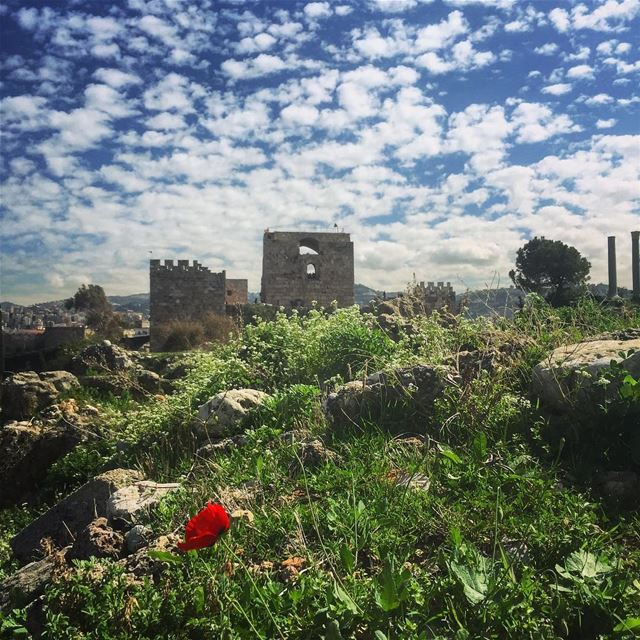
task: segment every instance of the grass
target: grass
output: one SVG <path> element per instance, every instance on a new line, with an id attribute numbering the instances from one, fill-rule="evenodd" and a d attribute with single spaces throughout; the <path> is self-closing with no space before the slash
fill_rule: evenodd
<path id="1" fill-rule="evenodd" d="M 612 311 L 588 299 L 569 309 L 553 310 L 535 298 L 514 321 L 416 319 L 411 333 L 392 343 L 376 326 L 375 319 L 351 309 L 259 322 L 216 351 L 184 355 L 190 370 L 173 396 L 135 405 L 104 400 L 103 444 L 95 458 L 85 455 L 94 442 L 64 458 L 51 472 L 67 491 L 108 462 L 141 467 L 154 480 L 180 480 L 184 486 L 147 517 L 155 534 L 182 533 L 184 522 L 210 499 L 253 512 L 253 522 L 237 521 L 215 547 L 167 559 L 158 576 L 134 579 L 113 561 L 79 561 L 49 587 L 46 596 L 44 638 L 228 638 L 423 639 L 508 638 L 631 638 L 640 607 L 640 518 L 637 512 L 615 513 L 607 509 L 587 482 L 578 482 L 582 453 L 593 445 L 579 439 L 571 449 L 548 436 L 558 420 L 544 414 L 527 392 L 532 365 L 553 347 L 606 331 L 639 325 L 637 310 Z M 429 418 L 425 417 L 411 439 L 367 422 L 345 432 L 333 433 L 320 412 L 321 396 L 343 380 L 358 379 L 375 369 L 425 362 L 444 367 L 459 350 L 501 353 L 491 371 L 452 380 Z M 215 392 L 234 387 L 260 388 L 274 395 L 252 417 L 245 445 L 195 464 L 188 424 L 197 406 Z M 299 442 L 281 435 L 290 430 L 306 430 L 337 455 L 334 460 L 315 467 L 302 466 Z M 3 512 L 1 537 L 13 532 L 20 509 Z M 614 407 L 607 407 L 593 418 L 592 431 L 612 421 Z M 428 487 L 411 488 L 399 478 L 428 479 Z M 24 613 L 17 611 L 10 624 L 21 625 Z M 601 459 L 601 466 L 631 462 Z M 638 409 L 624 404 L 622 418 Z"/>

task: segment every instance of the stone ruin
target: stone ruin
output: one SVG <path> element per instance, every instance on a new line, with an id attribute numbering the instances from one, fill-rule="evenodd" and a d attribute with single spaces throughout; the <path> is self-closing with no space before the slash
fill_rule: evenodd
<path id="1" fill-rule="evenodd" d="M 333 232 L 279 232 L 266 229 L 263 238 L 263 264 L 261 290 L 261 303 L 288 309 L 309 309 L 314 302 L 327 309 L 335 301 L 340 308 L 354 305 L 354 248 L 349 233 Z M 150 347 L 153 352 L 163 347 L 159 327 L 174 320 L 201 320 L 209 314 L 232 314 L 248 302 L 248 283 L 246 279 L 229 279 L 224 270 L 216 274 L 194 260 L 192 264 L 187 260 L 150 260 Z M 457 313 L 456 295 L 450 283 L 419 282 L 411 287 L 410 294 L 395 299 L 400 311 L 411 306 L 413 313 L 430 313 L 441 308 Z"/>
<path id="2" fill-rule="evenodd" d="M 163 264 L 159 259 L 150 260 L 150 350 L 155 351 L 162 348 L 161 338 L 158 330 L 162 325 L 175 320 L 201 320 L 209 314 L 225 315 L 229 305 L 247 304 L 248 280 L 226 279 L 226 271 L 215 273 L 194 260 L 192 265 L 188 260 L 164 260 Z"/>
<path id="3" fill-rule="evenodd" d="M 452 313 L 456 313 L 457 309 L 456 300 L 456 294 L 450 282 L 439 282 L 436 284 L 433 282 L 427 282 L 426 287 L 424 282 L 422 281 L 414 287 L 413 293 L 423 302 L 425 313 L 431 313 L 436 310 L 445 309 Z"/>
<path id="4" fill-rule="evenodd" d="M 261 301 L 267 304 L 293 309 L 298 308 L 303 309 L 311 307 L 314 300 L 319 306 L 329 307 L 334 300 L 340 308 L 354 305 L 354 255 L 353 244 L 348 233 L 328 232 L 279 232 L 266 230 L 263 237 L 263 263 L 261 293 Z"/>

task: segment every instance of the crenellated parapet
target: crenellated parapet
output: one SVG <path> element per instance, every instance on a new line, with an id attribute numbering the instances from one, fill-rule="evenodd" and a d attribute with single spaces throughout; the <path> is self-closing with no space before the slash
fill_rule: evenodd
<path id="1" fill-rule="evenodd" d="M 192 273 L 212 273 L 209 268 L 202 265 L 196 260 L 191 261 L 187 260 L 178 260 L 176 261 L 168 259 L 162 261 L 158 259 L 152 259 L 150 262 L 150 271 L 155 272 L 178 272 L 183 273 L 187 272 Z"/>
<path id="2" fill-rule="evenodd" d="M 150 261 L 150 344 L 151 350 L 161 349 L 159 328 L 169 323 L 182 320 L 197 321 L 204 319 L 208 314 L 224 315 L 226 311 L 225 303 L 226 291 L 226 271 L 213 272 L 195 260 L 163 260 L 154 259 Z"/>

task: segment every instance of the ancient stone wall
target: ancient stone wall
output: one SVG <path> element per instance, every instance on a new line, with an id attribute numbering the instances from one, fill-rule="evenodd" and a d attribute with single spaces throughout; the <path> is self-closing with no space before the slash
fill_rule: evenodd
<path id="1" fill-rule="evenodd" d="M 425 286 L 425 282 L 420 282 L 415 289 L 415 293 L 421 297 L 426 311 L 429 313 L 439 309 L 446 309 L 452 313 L 457 313 L 456 295 L 450 283 L 438 282 L 437 285 L 433 282 L 428 282 Z"/>
<path id="2" fill-rule="evenodd" d="M 165 260 L 163 264 L 158 260 L 150 260 L 150 347 L 152 351 L 162 348 L 157 329 L 165 323 L 175 320 L 200 320 L 209 313 L 225 315 L 226 279 L 226 272 L 215 273 L 195 261 L 190 265 L 188 260 L 178 260 L 176 265 L 173 260 Z"/>
<path id="3" fill-rule="evenodd" d="M 353 244 L 348 233 L 296 232 L 277 232 L 266 230 L 263 239 L 263 263 L 261 297 L 263 303 L 290 308 L 308 308 L 314 300 L 321 306 L 328 307 L 335 299 L 340 307 L 354 305 L 354 257 Z"/>
<path id="4" fill-rule="evenodd" d="M 226 279 L 226 296 L 225 301 L 226 305 L 242 305 L 248 303 L 248 279 Z"/>

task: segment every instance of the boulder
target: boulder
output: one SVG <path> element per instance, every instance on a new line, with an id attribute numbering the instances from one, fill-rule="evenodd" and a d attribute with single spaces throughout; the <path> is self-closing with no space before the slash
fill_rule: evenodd
<path id="1" fill-rule="evenodd" d="M 150 393 L 155 393 L 161 390 L 161 386 L 162 378 L 157 373 L 143 369 L 137 372 L 137 383 L 141 388 Z"/>
<path id="2" fill-rule="evenodd" d="M 627 470 L 628 471 L 610 471 L 604 472 L 596 476 L 594 484 L 600 494 L 604 499 L 608 506 L 614 509 L 636 509 L 640 508 L 640 475 L 635 472 Z"/>
<path id="3" fill-rule="evenodd" d="M 226 391 L 216 395 L 199 407 L 197 416 L 194 425 L 194 430 L 198 439 L 203 440 L 210 437 L 217 438 L 241 431 L 243 422 L 251 410 L 257 408 L 269 396 L 264 392 L 252 389 L 236 389 Z"/>
<path id="4" fill-rule="evenodd" d="M 58 391 L 52 382 L 42 380 L 38 374 L 34 372 L 13 373 L 3 381 L 1 386 L 2 410 L 2 420 L 21 420 L 30 418 L 40 411 L 54 402 L 58 395 Z"/>
<path id="5" fill-rule="evenodd" d="M 59 370 L 54 371 L 47 371 L 39 374 L 41 380 L 51 383 L 55 387 L 58 392 L 67 392 L 77 388 L 80 386 L 78 378 L 70 372 Z"/>
<path id="6" fill-rule="evenodd" d="M 111 394 L 114 396 L 120 396 L 127 389 L 116 377 L 108 375 L 85 375 L 80 378 L 83 387 L 95 389 L 101 392 Z"/>
<path id="7" fill-rule="evenodd" d="M 362 381 L 353 381 L 341 386 L 327 397 L 323 403 L 323 409 L 331 425 L 337 429 L 344 428 L 357 423 L 362 419 L 375 419 L 383 415 L 388 407 L 409 407 L 411 415 L 422 415 L 429 411 L 435 399 L 443 391 L 444 386 L 441 374 L 436 368 L 420 364 L 410 367 L 400 368 L 395 370 L 376 372 Z"/>
<path id="8" fill-rule="evenodd" d="M 134 553 L 139 550 L 148 545 L 152 535 L 152 531 L 148 528 L 142 525 L 134 525 L 125 535 L 125 546 L 128 554 Z"/>
<path id="9" fill-rule="evenodd" d="M 88 559 L 92 557 L 101 558 L 109 558 L 115 560 L 122 556 L 125 548 L 124 536 L 119 532 L 114 530 L 109 526 L 106 518 L 102 517 L 94 520 L 88 524 L 85 528 L 80 531 L 73 544 L 66 556 L 68 560 L 77 559 Z"/>
<path id="10" fill-rule="evenodd" d="M 120 526 L 124 525 L 131 526 L 136 524 L 142 514 L 158 504 L 163 497 L 180 488 L 180 483 L 168 483 L 162 484 L 150 481 L 139 481 L 117 490 L 107 499 L 106 513 L 110 523 Z"/>
<path id="11" fill-rule="evenodd" d="M 0 583 L 0 612 L 9 611 L 15 608 L 23 608 L 42 594 L 53 575 L 56 564 L 56 556 L 49 556 L 43 559 L 26 565 Z"/>
<path id="12" fill-rule="evenodd" d="M 167 552 L 177 556 L 180 552 L 177 543 L 182 540 L 177 534 L 169 534 L 157 538 L 153 540 L 147 545 L 143 546 L 127 557 L 118 561 L 118 564 L 124 567 L 127 574 L 132 577 L 150 577 L 155 580 L 168 566 L 166 562 L 149 557 L 148 552 L 153 551 Z"/>
<path id="13" fill-rule="evenodd" d="M 301 467 L 307 469 L 312 469 L 328 463 L 333 463 L 335 464 L 340 462 L 340 458 L 337 453 L 329 449 L 318 439 L 314 439 L 301 444 L 296 457 L 290 464 L 290 473 L 295 476 L 301 471 Z"/>
<path id="14" fill-rule="evenodd" d="M 107 340 L 105 340 L 99 344 L 90 345 L 79 354 L 72 359 L 72 370 L 79 375 L 86 374 L 89 369 L 101 371 L 121 371 L 132 368 L 134 364 L 129 355 L 125 350 L 113 344 Z"/>
<path id="15" fill-rule="evenodd" d="M 41 540 L 49 537 L 57 547 L 62 547 L 72 543 L 82 529 L 96 518 L 106 516 L 107 501 L 114 492 L 140 479 L 140 475 L 137 471 L 128 469 L 114 469 L 98 476 L 86 483 L 39 517 L 17 534 L 10 543 L 15 558 L 22 562 L 27 562 L 38 557 Z"/>
<path id="16" fill-rule="evenodd" d="M 35 489 L 53 463 L 70 451 L 83 439 L 82 433 L 72 424 L 62 419 L 57 425 L 48 425 L 26 421 L 9 423 L 0 428 L 0 454 L 2 461 L 0 468 L 0 507 L 4 507 L 18 502 L 29 492 Z"/>
<path id="17" fill-rule="evenodd" d="M 640 374 L 640 338 L 629 340 L 600 340 L 574 344 L 557 348 L 533 369 L 533 391 L 545 404 L 561 412 L 579 405 L 583 408 L 600 403 L 607 398 L 615 397 L 618 389 L 614 383 L 605 386 L 593 384 L 598 380 L 599 374 L 614 362 L 637 378 Z"/>

